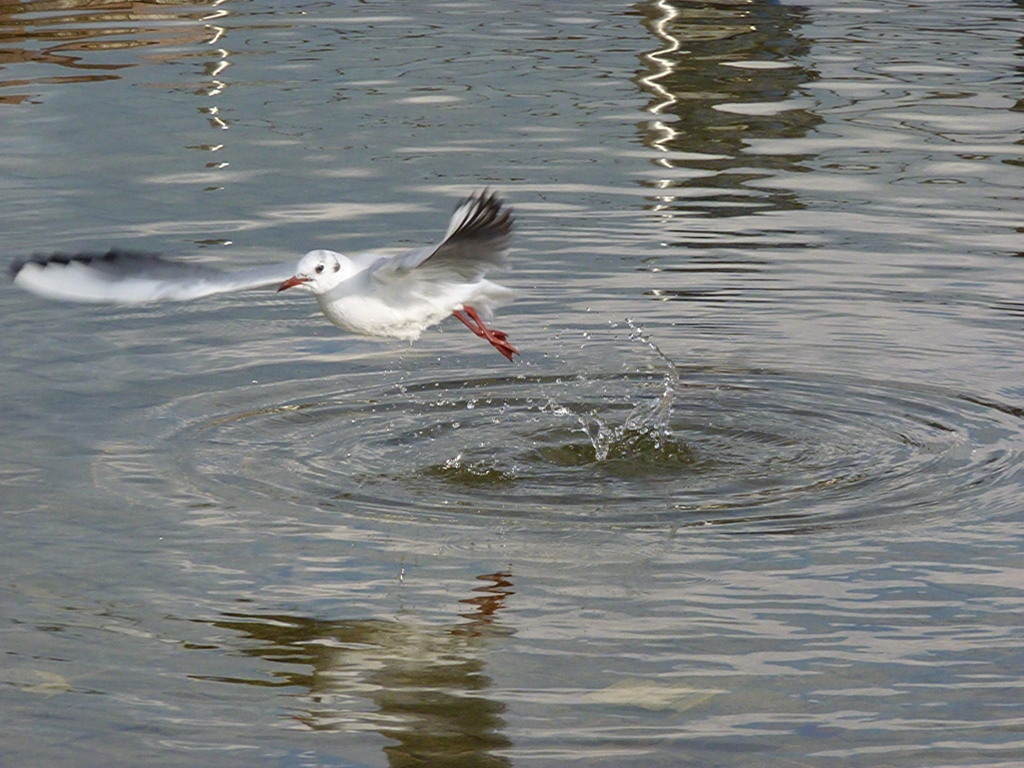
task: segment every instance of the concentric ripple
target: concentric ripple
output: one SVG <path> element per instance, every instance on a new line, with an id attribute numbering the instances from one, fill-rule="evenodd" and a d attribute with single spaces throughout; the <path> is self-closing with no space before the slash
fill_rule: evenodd
<path id="1" fill-rule="evenodd" d="M 591 374 L 573 378 L 533 375 L 488 378 L 365 383 L 321 396 L 294 397 L 295 381 L 258 389 L 263 405 L 179 421 L 167 438 L 174 466 L 164 468 L 209 498 L 245 504 L 262 497 L 375 516 L 472 516 L 587 521 L 613 525 L 734 525 L 739 530 L 792 531 L 869 520 L 982 513 L 986 518 L 1011 507 L 1020 486 L 1021 413 L 1012 408 L 941 390 L 832 376 L 753 370 L 693 368 L 669 372 Z M 200 395 L 187 410 L 209 414 L 219 408 L 214 395 Z"/>

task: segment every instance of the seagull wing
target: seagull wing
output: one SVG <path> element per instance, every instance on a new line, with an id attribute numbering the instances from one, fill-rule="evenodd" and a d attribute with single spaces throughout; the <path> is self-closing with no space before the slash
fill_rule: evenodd
<path id="1" fill-rule="evenodd" d="M 505 267 L 514 219 L 510 209 L 495 195 L 486 190 L 461 202 L 454 212 L 443 240 L 435 246 L 410 250 L 388 259 L 382 259 L 371 268 L 374 278 L 382 282 L 403 278 L 415 271 L 417 276 L 438 281 L 474 282 L 482 278 L 488 271 Z"/>
<path id="2" fill-rule="evenodd" d="M 294 264 L 282 264 L 236 271 L 226 271 L 203 265 L 172 261 L 153 255 L 116 250 L 100 254 L 87 254 L 38 256 L 13 262 L 9 270 L 14 284 L 28 291 L 47 298 L 81 302 L 116 303 L 142 303 L 160 301 L 184 301 L 221 293 L 238 291 L 278 284 L 293 274 Z"/>

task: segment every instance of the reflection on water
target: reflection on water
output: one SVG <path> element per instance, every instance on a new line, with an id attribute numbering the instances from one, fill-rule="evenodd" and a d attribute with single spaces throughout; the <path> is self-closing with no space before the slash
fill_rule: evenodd
<path id="1" fill-rule="evenodd" d="M 751 138 L 801 136 L 822 121 L 807 105 L 792 98 L 799 86 L 815 76 L 797 58 L 806 55 L 809 46 L 794 31 L 806 21 L 803 8 L 742 0 L 720 0 L 714 3 L 656 0 L 637 5 L 644 24 L 662 47 L 639 56 L 642 64 L 635 82 L 653 98 L 647 107 L 653 118 L 641 125 L 644 144 L 657 150 L 656 170 L 647 184 L 657 191 L 658 208 L 684 208 L 690 214 L 729 216 L 767 208 L 801 206 L 795 195 L 770 194 L 744 186 L 747 181 L 771 175 L 776 168 L 797 166 L 801 156 L 758 156 L 743 152 Z"/>
<path id="2" fill-rule="evenodd" d="M 660 2 L 571 4 L 462 2 L 0 3 L 0 93 L 9 96 L 0 119 L 0 214 L 10 251 L 119 244 L 174 254 L 208 243 L 203 258 L 269 263 L 298 248 L 415 243 L 466 187 L 486 180 L 504 189 L 523 215 L 511 277 L 522 297 L 507 313 L 530 356 L 509 369 L 445 328 L 410 346 L 377 346 L 310 323 L 310 308 L 269 293 L 127 310 L 42 304 L 7 286 L 0 395 L 4 594 L 1 763 L 15 765 L 277 766 L 322 765 L 547 765 L 970 766 L 1020 762 L 1021 489 L 1024 485 L 1019 258 L 1020 150 L 1020 8 L 1001 0 L 965 4 Z M 648 329 L 665 356 L 621 325 L 629 316 Z"/>
<path id="3" fill-rule="evenodd" d="M 138 66 L 138 56 L 127 59 L 117 54 L 144 48 L 147 57 L 154 57 L 152 49 L 215 42 L 223 30 L 210 22 L 228 13 L 217 8 L 224 0 L 170 0 L 158 4 L 81 0 L 56 3 L 46 0 L 35 1 L 0 5 L 0 72 L 6 75 L 0 81 L 0 89 L 29 89 L 17 93 L 0 91 L 0 103 L 18 103 L 34 100 L 33 88 L 45 84 L 88 82 L 118 79 L 117 70 Z M 89 74 L 67 74 L 63 70 L 85 71 Z"/>
<path id="4" fill-rule="evenodd" d="M 473 590 L 473 595 L 460 601 L 467 609 L 459 615 L 463 621 L 450 626 L 434 626 L 407 620 L 326 621 L 303 616 L 231 613 L 209 623 L 216 627 L 230 630 L 247 641 L 243 653 L 286 668 L 273 670 L 272 679 L 220 679 L 229 683 L 257 686 L 297 687 L 305 690 L 303 707 L 291 717 L 314 731 L 362 731 L 370 728 L 399 743 L 384 748 L 390 765 L 471 765 L 497 768 L 512 764 L 505 758 L 491 753 L 512 745 L 503 732 L 503 704 L 486 696 L 491 684 L 481 652 L 488 641 L 512 633 L 498 621 L 497 614 L 513 591 L 510 572 L 497 572 L 476 577 L 485 584 Z"/>

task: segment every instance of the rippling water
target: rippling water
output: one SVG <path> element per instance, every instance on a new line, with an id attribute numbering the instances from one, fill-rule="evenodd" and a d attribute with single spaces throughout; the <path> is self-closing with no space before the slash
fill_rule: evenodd
<path id="1" fill-rule="evenodd" d="M 458 198 L 484 183 L 502 190 L 519 215 L 509 283 L 519 297 L 499 318 L 524 357 L 512 366 L 453 322 L 415 343 L 381 344 L 340 334 L 303 298 L 260 292 L 181 305 L 118 308 L 48 304 L 6 286 L 0 399 L 4 595 L 1 639 L 2 765 L 522 766 L 526 765 L 1015 766 L 1023 753 L 1021 504 L 1024 396 L 1021 344 L 1021 5 L 1013 3 L 688 3 L 666 0 L 623 6 L 459 3 L 0 3 L 0 210 L 6 255 L 121 246 L 243 267 L 329 247 L 346 251 L 429 242 Z"/>

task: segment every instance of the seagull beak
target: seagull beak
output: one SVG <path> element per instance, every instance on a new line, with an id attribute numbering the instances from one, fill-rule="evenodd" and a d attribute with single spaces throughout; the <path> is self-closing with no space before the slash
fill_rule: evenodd
<path id="1" fill-rule="evenodd" d="M 309 278 L 294 276 L 284 281 L 278 288 L 278 292 L 286 290 L 286 289 L 301 285 L 308 282 Z"/>

